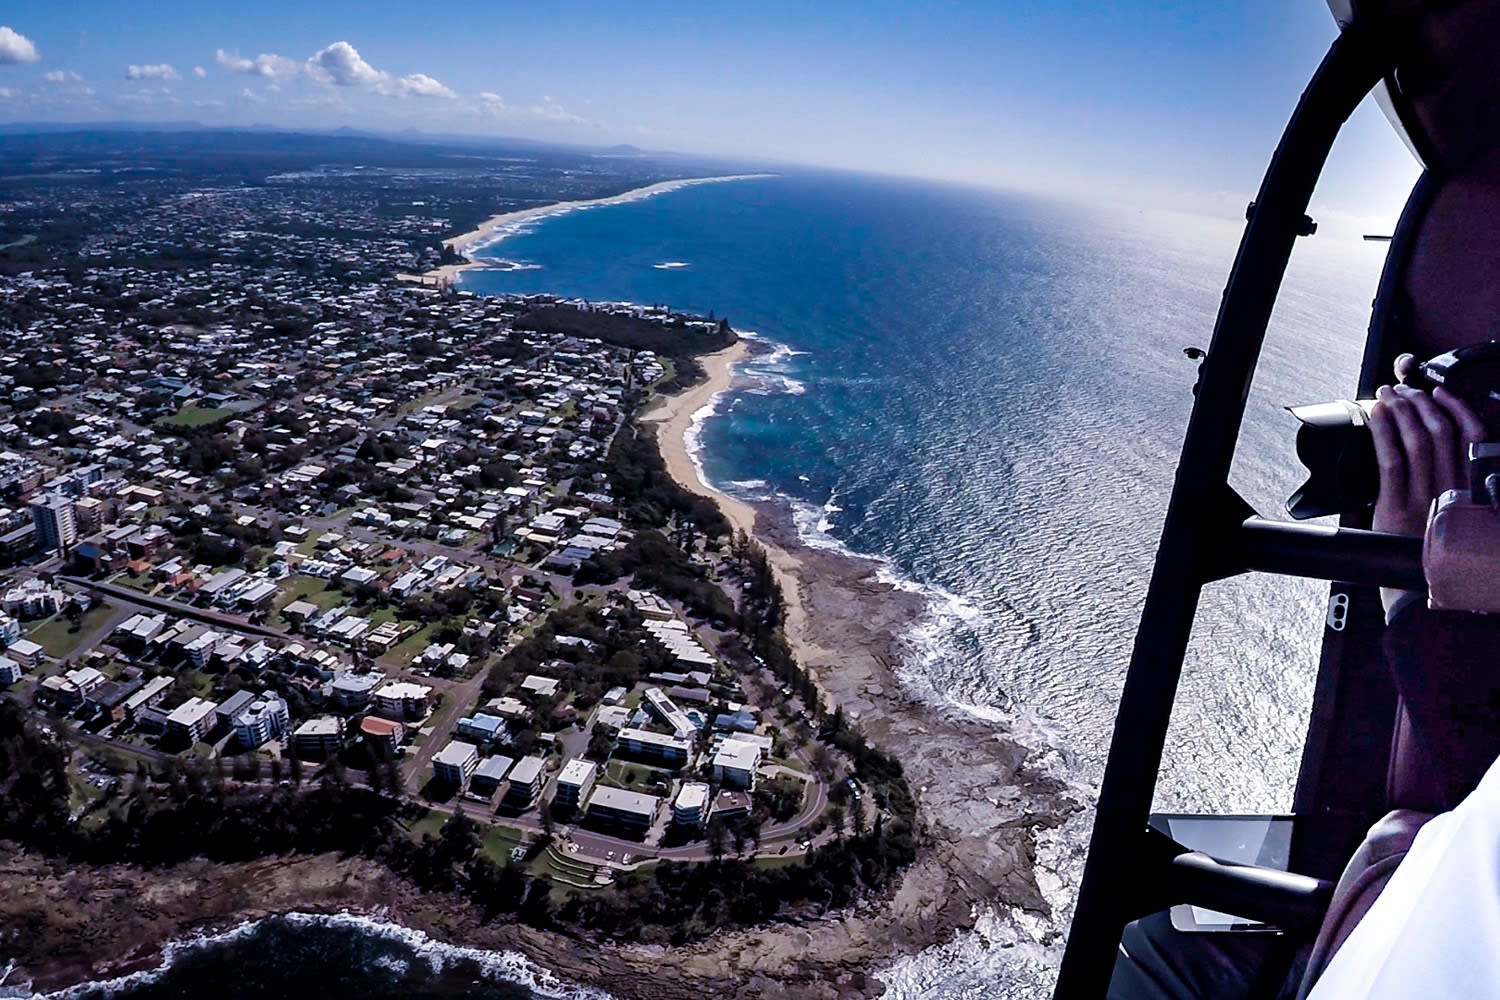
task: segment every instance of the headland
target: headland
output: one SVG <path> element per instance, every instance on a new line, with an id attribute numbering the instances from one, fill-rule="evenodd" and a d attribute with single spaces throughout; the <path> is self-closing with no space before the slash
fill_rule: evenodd
<path id="1" fill-rule="evenodd" d="M 816 679 L 830 709 L 841 708 L 876 746 L 899 759 L 918 798 L 922 837 L 918 858 L 887 897 L 794 929 L 781 926 L 729 935 L 702 945 L 729 968 L 764 977 L 813 966 L 859 969 L 871 996 L 879 995 L 878 970 L 895 959 L 941 943 L 970 928 L 985 909 L 1050 918 L 1050 907 L 1036 881 L 1036 834 L 1062 825 L 1081 806 L 1035 754 L 999 726 L 916 699 L 898 677 L 908 631 L 928 612 L 924 596 L 882 580 L 882 562 L 803 543 L 789 510 L 770 503 L 749 503 L 706 484 L 688 446 L 697 414 L 732 383 L 734 366 L 746 358 L 748 347 L 738 346 L 701 358 L 708 380 L 675 396 L 660 398 L 640 419 L 658 425 L 658 444 L 669 472 L 683 488 L 714 500 L 733 525 L 761 543 L 780 582 L 787 611 L 784 631 L 795 655 Z M 841 990 L 812 991 L 805 981 L 786 996 L 846 996 Z"/>
<path id="2" fill-rule="evenodd" d="M 504 265 L 473 257 L 474 252 L 502 237 L 501 229 L 582 209 L 622 204 L 649 198 L 698 185 L 764 178 L 774 176 L 770 174 L 742 174 L 669 180 L 632 189 L 613 196 L 593 199 L 554 202 L 538 206 L 494 214 L 474 229 L 443 240 L 445 247 L 465 260 L 460 263 L 448 263 L 419 274 L 402 273 L 397 275 L 398 280 L 424 284 L 453 284 L 465 271 L 494 268 L 507 269 Z"/>

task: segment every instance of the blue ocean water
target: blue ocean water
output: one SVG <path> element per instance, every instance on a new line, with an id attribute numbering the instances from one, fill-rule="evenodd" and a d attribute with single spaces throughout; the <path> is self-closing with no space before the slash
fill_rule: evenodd
<path id="1" fill-rule="evenodd" d="M 761 346 L 698 429 L 699 456 L 709 481 L 733 493 L 789 504 L 808 543 L 847 548 L 885 560 L 890 579 L 929 596 L 929 613 L 908 631 L 901 680 L 928 702 L 992 721 L 1048 755 L 1084 798 L 1098 780 L 1196 375 L 1182 348 L 1206 345 L 1240 226 L 1183 216 L 1064 205 L 996 192 L 848 175 L 808 173 L 687 188 L 659 197 L 536 220 L 480 253 L 525 267 L 465 274 L 463 288 L 477 292 L 537 292 L 651 303 L 724 316 Z M 1322 588 L 1309 582 L 1248 578 L 1214 586 L 1204 600 L 1169 741 L 1158 807 L 1262 812 L 1287 806 L 1305 726 L 1322 620 Z M 1263 512 L 1274 514 L 1298 480 L 1285 406 L 1349 393 L 1383 247 L 1315 240 L 1299 246 L 1267 343 L 1235 470 L 1235 486 Z M 268 954 L 339 991 L 341 968 L 369 968 L 369 991 L 406 995 L 505 994 L 501 979 L 537 987 L 531 972 L 514 973 L 512 956 L 466 956 L 376 925 L 342 925 L 292 937 L 274 922 L 245 931 L 247 952 L 228 963 L 183 964 L 156 980 L 150 996 L 184 995 L 241 962 L 257 968 Z M 975 933 L 884 971 L 893 997 L 1045 996 L 1049 952 L 1002 914 L 984 914 Z M 1087 832 L 1085 818 L 1042 845 L 1044 884 L 1065 923 Z"/>
<path id="2" fill-rule="evenodd" d="M 892 575 L 931 593 L 934 614 L 913 631 L 906 680 L 932 697 L 1027 730 L 1058 749 L 1084 785 L 1097 777 L 1187 414 L 1196 370 L 1181 349 L 1206 344 L 1240 227 L 1191 217 L 1069 206 L 987 191 L 845 175 L 807 174 L 693 187 L 644 201 L 579 211 L 545 220 L 480 252 L 527 265 L 525 270 L 469 272 L 462 287 L 479 292 L 548 291 L 594 299 L 658 303 L 722 316 L 777 348 L 747 364 L 698 435 L 704 472 L 715 485 L 746 496 L 780 498 L 798 510 L 807 539 L 889 559 Z M 1269 807 L 1288 798 L 1295 760 L 1267 765 L 1265 750 L 1301 746 L 1300 702 L 1311 677 L 1319 587 L 1309 585 L 1306 600 L 1255 605 L 1256 583 L 1241 581 L 1212 595 L 1193 666 L 1251 688 L 1188 698 L 1174 744 L 1192 761 L 1206 752 L 1223 762 L 1231 780 L 1168 778 L 1164 795 L 1224 808 Z M 1299 250 L 1271 332 L 1237 470 L 1237 486 L 1262 511 L 1274 514 L 1298 480 L 1285 404 L 1349 393 L 1382 250 L 1353 242 Z"/>
<path id="3" fill-rule="evenodd" d="M 479 254 L 525 265 L 519 270 L 469 272 L 462 287 L 479 292 L 551 292 L 592 299 L 655 303 L 722 316 L 765 343 L 698 429 L 699 457 L 708 480 L 732 493 L 790 504 L 806 541 L 886 559 L 891 579 L 929 595 L 931 612 L 907 633 L 903 682 L 929 701 L 994 721 L 1051 755 L 1085 798 L 1097 784 L 1188 411 L 1195 370 L 1182 348 L 1206 345 L 1241 226 L 1187 216 L 1066 205 L 1001 193 L 879 178 L 807 173 L 689 188 L 648 200 L 569 213 L 522 228 Z M 1315 670 L 1325 591 L 1312 582 L 1250 577 L 1215 586 L 1206 596 L 1185 671 L 1158 798 L 1159 808 L 1263 812 L 1289 805 Z M 1260 511 L 1274 515 L 1299 480 L 1286 405 L 1351 393 L 1383 246 L 1327 239 L 1299 245 L 1268 338 L 1235 469 L 1234 484 Z M 1010 996 L 1042 985 L 1006 977 L 1007 933 L 993 930 L 891 969 L 892 996 Z M 1066 921 L 1086 839 L 1086 819 L 1042 847 L 1060 923 Z"/>
<path id="4" fill-rule="evenodd" d="M 491 952 L 448 945 L 406 928 L 365 917 L 345 914 L 321 915 L 295 913 L 248 922 L 228 930 L 171 944 L 159 967 L 76 988 L 60 994 L 72 1000 L 99 1000 L 128 997 L 132 1000 L 190 1000 L 210 996 L 227 1000 L 280 1000 L 315 996 L 323 1000 L 366 1000 L 371 997 L 436 998 L 464 997 L 473 1000 L 609 1000 L 602 993 L 562 982 L 515 952 Z"/>

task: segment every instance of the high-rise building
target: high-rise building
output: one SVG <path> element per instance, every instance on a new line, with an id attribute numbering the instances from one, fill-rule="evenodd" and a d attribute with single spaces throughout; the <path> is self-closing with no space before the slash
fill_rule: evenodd
<path id="1" fill-rule="evenodd" d="M 33 500 L 29 506 L 41 545 L 48 549 L 58 549 L 72 544 L 78 537 L 72 498 L 58 493 L 50 493 Z"/>
<path id="2" fill-rule="evenodd" d="M 285 701 L 276 693 L 265 693 L 233 718 L 234 736 L 241 746 L 255 749 L 271 739 L 283 736 L 289 725 L 289 712 Z"/>

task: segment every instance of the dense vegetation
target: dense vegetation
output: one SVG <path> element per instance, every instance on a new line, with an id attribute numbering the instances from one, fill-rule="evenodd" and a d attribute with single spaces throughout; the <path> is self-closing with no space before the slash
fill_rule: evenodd
<path id="1" fill-rule="evenodd" d="M 713 501 L 684 489 L 669 475 L 652 432 L 628 425 L 616 435 L 608 455 L 598 470 L 607 476 L 627 524 L 644 529 L 651 529 L 670 524 L 681 530 L 691 529 L 710 540 L 726 535 L 730 529 L 728 521 Z"/>
<path id="2" fill-rule="evenodd" d="M 698 333 L 702 326 L 688 326 L 693 317 L 675 315 L 668 321 L 619 313 L 592 310 L 564 303 L 551 303 L 533 307 L 520 314 L 515 321 L 516 328 L 594 339 L 636 351 L 651 351 L 672 361 L 675 373 L 656 387 L 659 392 L 672 393 L 702 380 L 705 374 L 696 356 L 729 347 L 738 339 L 726 319 L 720 319 L 712 330 Z"/>
<path id="3" fill-rule="evenodd" d="M 771 869 L 724 857 L 705 865 L 661 864 L 650 870 L 626 875 L 614 893 L 573 895 L 559 906 L 553 902 L 546 882 L 507 862 L 496 862 L 481 849 L 481 828 L 459 812 L 435 835 L 413 840 L 406 829 L 424 811 L 370 788 L 347 785 L 336 767 L 317 782 L 240 783 L 208 763 L 178 764 L 149 777 L 143 766 L 128 786 L 75 813 L 66 764 L 70 751 L 63 739 L 41 728 L 17 702 L 0 699 L 0 836 L 53 856 L 94 863 L 128 862 L 157 867 L 195 858 L 232 862 L 273 855 L 335 851 L 377 860 L 423 889 L 460 894 L 481 908 L 485 919 L 514 918 L 535 926 L 613 938 L 681 943 L 718 930 L 836 909 L 881 886 L 915 855 L 909 814 L 878 820 L 809 853 L 802 863 Z M 904 788 L 897 763 L 852 742 L 860 772 Z M 910 797 L 883 793 L 894 812 L 910 805 Z"/>

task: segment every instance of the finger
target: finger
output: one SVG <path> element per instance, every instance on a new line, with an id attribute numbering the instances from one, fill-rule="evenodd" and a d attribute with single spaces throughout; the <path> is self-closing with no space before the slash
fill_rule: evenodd
<path id="1" fill-rule="evenodd" d="M 1406 465 L 1406 489 L 1402 503 L 1413 508 L 1431 501 L 1434 494 L 1432 443 L 1410 401 L 1393 391 L 1385 394 L 1384 400 L 1395 425 Z"/>
<path id="2" fill-rule="evenodd" d="M 1399 383 L 1405 383 L 1415 369 L 1417 364 L 1415 356 L 1410 353 L 1403 353 L 1396 358 L 1394 364 L 1395 377 Z"/>
<path id="3" fill-rule="evenodd" d="M 1406 458 L 1401 446 L 1398 429 L 1386 398 L 1391 394 L 1387 386 L 1377 392 L 1377 402 L 1370 410 L 1369 423 L 1374 443 L 1380 482 L 1377 507 L 1391 508 L 1406 497 L 1408 491 Z"/>
<path id="4" fill-rule="evenodd" d="M 1434 399 L 1448 414 L 1458 430 L 1461 461 L 1467 462 L 1471 446 L 1478 443 L 1488 440 L 1490 436 L 1481 418 L 1464 401 L 1444 387 L 1438 387 L 1433 394 Z"/>
<path id="5" fill-rule="evenodd" d="M 1433 497 L 1446 490 L 1462 488 L 1465 477 L 1461 478 L 1463 463 L 1460 458 L 1459 446 L 1454 426 L 1444 409 L 1438 405 L 1428 393 L 1403 385 L 1394 390 L 1410 404 L 1430 440 L 1431 450 Z"/>

